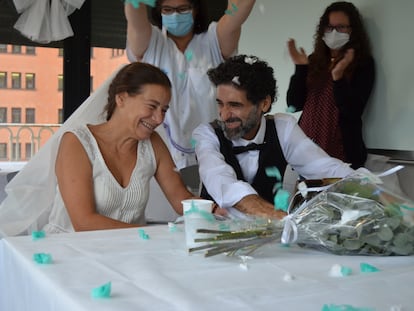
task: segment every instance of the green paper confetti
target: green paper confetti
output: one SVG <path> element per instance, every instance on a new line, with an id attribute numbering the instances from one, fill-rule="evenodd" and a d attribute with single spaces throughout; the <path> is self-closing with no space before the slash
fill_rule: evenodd
<path id="1" fill-rule="evenodd" d="M 197 141 L 193 138 L 191 138 L 190 143 L 191 147 L 194 149 L 197 143 Z"/>
<path id="2" fill-rule="evenodd" d="M 235 14 L 238 10 L 238 7 L 233 3 L 231 3 L 232 9 L 229 9 L 225 10 L 225 14 L 229 15 L 233 15 L 234 12 Z"/>
<path id="3" fill-rule="evenodd" d="M 348 267 L 342 266 L 341 267 L 341 272 L 342 276 L 348 276 L 352 274 L 352 269 Z"/>
<path id="4" fill-rule="evenodd" d="M 276 167 L 267 167 L 266 169 L 265 167 L 265 172 L 268 177 L 275 177 L 279 182 L 282 179 L 281 174 L 278 168 Z"/>
<path id="5" fill-rule="evenodd" d="M 414 211 L 414 207 L 410 207 L 406 205 L 402 204 L 399 206 L 404 209 Z"/>
<path id="6" fill-rule="evenodd" d="M 172 222 L 168 222 L 169 233 L 170 232 L 177 232 L 178 230 L 176 224 Z"/>
<path id="7" fill-rule="evenodd" d="M 360 268 L 361 272 L 366 273 L 376 272 L 380 271 L 379 269 L 374 266 L 371 265 L 367 263 L 360 263 Z"/>
<path id="8" fill-rule="evenodd" d="M 36 240 L 40 239 L 45 238 L 46 235 L 44 231 L 33 231 L 32 234 L 32 240 Z"/>
<path id="9" fill-rule="evenodd" d="M 194 213 L 198 214 L 203 218 L 208 221 L 213 222 L 215 221 L 215 218 L 213 214 L 209 212 L 203 211 L 205 210 L 200 210 L 192 200 L 190 209 L 184 212 L 184 215 L 188 215 Z"/>
<path id="10" fill-rule="evenodd" d="M 92 289 L 91 294 L 92 297 L 95 298 L 109 298 L 111 293 L 111 282 L 109 282 L 103 285 Z"/>
<path id="11" fill-rule="evenodd" d="M 156 0 L 125 0 L 125 4 L 130 3 L 135 9 L 139 8 L 139 4 L 142 3 L 152 7 L 155 7 Z"/>
<path id="12" fill-rule="evenodd" d="M 287 107 L 286 110 L 287 113 L 292 113 L 296 112 L 296 108 L 295 107 L 290 105 L 290 106 Z"/>
<path id="13" fill-rule="evenodd" d="M 376 309 L 368 308 L 362 308 L 354 307 L 350 305 L 332 305 L 334 304 L 327 305 L 325 304 L 322 309 L 322 311 L 373 311 Z"/>
<path id="14" fill-rule="evenodd" d="M 221 223 L 219 225 L 219 230 L 225 231 L 229 231 L 230 230 L 230 226 L 229 224 Z"/>
<path id="15" fill-rule="evenodd" d="M 191 49 L 187 49 L 184 54 L 187 60 L 187 61 L 191 61 L 193 58 L 193 51 Z"/>
<path id="16" fill-rule="evenodd" d="M 289 205 L 290 193 L 287 191 L 283 189 L 279 189 L 276 194 L 274 198 L 274 206 L 275 210 L 281 210 L 285 212 L 287 212 L 288 207 Z"/>
<path id="17" fill-rule="evenodd" d="M 182 73 L 178 73 L 177 76 L 178 74 L 178 78 L 181 78 L 179 79 L 184 80 L 186 76 L 186 73 L 184 72 Z"/>
<path id="18" fill-rule="evenodd" d="M 52 263 L 52 256 L 50 254 L 42 253 L 35 253 L 33 256 L 33 260 L 38 263 L 41 264 L 48 264 Z"/>
<path id="19" fill-rule="evenodd" d="M 144 229 L 138 229 L 138 232 L 141 239 L 145 240 L 149 240 L 149 236 L 145 231 Z"/>

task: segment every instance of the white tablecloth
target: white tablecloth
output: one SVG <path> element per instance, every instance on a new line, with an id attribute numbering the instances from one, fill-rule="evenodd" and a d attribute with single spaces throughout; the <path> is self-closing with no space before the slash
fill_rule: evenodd
<path id="1" fill-rule="evenodd" d="M 110 230 L 56 235 L 33 241 L 31 236 L 6 238 L 0 241 L 0 311 L 37 310 L 81 311 L 86 310 L 254 310 L 321 310 L 324 305 L 347 305 L 375 310 L 414 310 L 413 286 L 414 274 L 414 257 L 380 257 L 338 256 L 297 247 L 269 246 L 254 254 L 254 258 L 247 261 L 247 270 L 240 266 L 241 259 L 221 255 L 205 259 L 202 253 L 188 254 L 185 245 L 185 238 L 181 226 L 179 232 L 170 232 L 167 225 L 145 227 L 149 240 L 142 239 L 136 229 Z M 91 298 L 91 289 L 112 281 L 112 293 L 110 298 Z M 351 268 L 354 272 L 348 277 L 333 277 L 329 275 L 330 268 L 336 264 Z M 42 265 L 33 261 L 34 253 L 50 253 L 54 259 L 52 264 Z M 362 273 L 359 267 L 362 261 L 380 268 L 378 273 Z M 294 280 L 288 281 L 283 278 L 290 274 Z M 402 309 L 391 309 L 398 306 Z"/>

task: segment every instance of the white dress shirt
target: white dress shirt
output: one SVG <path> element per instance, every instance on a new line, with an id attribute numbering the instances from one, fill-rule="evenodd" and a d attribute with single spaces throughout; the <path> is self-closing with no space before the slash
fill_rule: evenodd
<path id="1" fill-rule="evenodd" d="M 193 131 L 193 137 L 196 143 L 195 147 L 199 168 L 200 177 L 208 192 L 214 199 L 218 205 L 224 208 L 232 207 L 244 197 L 251 194 L 258 194 L 250 184 L 255 177 L 258 166 L 259 150 L 249 151 L 236 155 L 242 169 L 243 174 L 248 182 L 238 180 L 234 170 L 225 160 L 220 151 L 220 144 L 214 130 L 210 124 L 202 124 Z M 300 175 L 308 179 L 316 179 L 330 177 L 344 177 L 354 172 L 350 165 L 330 156 L 305 135 L 298 125 L 295 118 L 287 114 L 277 113 L 274 117 L 275 125 L 282 151 L 288 164 Z M 257 135 L 251 140 L 240 139 L 232 140 L 234 146 L 246 145 L 250 143 L 263 143 L 266 127 L 266 122 L 263 116 Z"/>

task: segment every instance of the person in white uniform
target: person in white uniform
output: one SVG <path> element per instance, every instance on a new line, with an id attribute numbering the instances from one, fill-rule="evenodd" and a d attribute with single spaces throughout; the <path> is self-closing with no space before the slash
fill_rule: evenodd
<path id="1" fill-rule="evenodd" d="M 0 235 L 16 235 L 37 225 L 40 230 L 40 219 L 43 214 L 48 216 L 44 230 L 49 233 L 136 227 L 145 225 L 145 210 L 149 195 L 149 181 L 154 176 L 172 207 L 178 214 L 182 214 L 182 200 L 194 197 L 184 185 L 165 144 L 155 130 L 163 121 L 168 108 L 171 95 L 171 83 L 166 75 L 158 68 L 150 64 L 135 62 L 123 67 L 108 84 L 95 92 L 74 114 L 50 140 L 12 181 L 6 189 L 8 196 L 0 207 Z M 104 122 L 96 122 L 99 118 L 94 110 L 99 109 L 105 117 Z"/>
<path id="2" fill-rule="evenodd" d="M 329 156 L 306 136 L 297 124 L 296 119 L 291 115 L 280 113 L 270 116 L 266 116 L 277 96 L 277 88 L 273 70 L 267 63 L 254 56 L 240 55 L 229 59 L 215 68 L 208 71 L 208 76 L 217 89 L 216 103 L 218 107 L 220 119 L 207 124 L 199 125 L 193 132 L 200 176 L 203 186 L 202 197 L 211 198 L 220 206 L 227 209 L 231 215 L 238 217 L 249 215 L 277 218 L 285 217 L 284 211 L 275 210 L 273 188 L 277 180 L 266 174 L 266 167 L 278 167 L 282 179 L 287 163 L 300 175 L 307 179 L 315 179 L 329 177 L 344 177 L 354 172 L 348 164 Z"/>
<path id="3" fill-rule="evenodd" d="M 160 0 L 155 2 L 155 7 L 151 9 L 152 20 L 154 25 L 150 23 L 147 12 L 147 6 L 142 1 L 137 8 L 127 1 L 125 7 L 125 14 L 127 21 L 127 54 L 130 61 L 142 61 L 155 65 L 164 71 L 169 77 L 173 86 L 171 103 L 162 128 L 158 129 L 166 140 L 174 161 L 179 169 L 196 164 L 194 149 L 191 139 L 192 130 L 201 123 L 208 122 L 217 117 L 217 110 L 215 106 L 204 104 L 215 99 L 215 91 L 206 74 L 207 70 L 216 66 L 223 61 L 236 53 L 241 32 L 241 27 L 253 8 L 255 0 L 236 0 L 228 1 L 228 7 L 225 14 L 216 22 L 207 23 L 203 11 L 200 6 L 200 0 Z"/>

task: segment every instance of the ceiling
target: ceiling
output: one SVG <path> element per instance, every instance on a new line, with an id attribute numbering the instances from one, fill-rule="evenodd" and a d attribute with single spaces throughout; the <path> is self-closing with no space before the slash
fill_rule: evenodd
<path id="1" fill-rule="evenodd" d="M 122 0 L 86 0 L 91 2 L 91 46 L 97 47 L 120 48 L 125 48 L 126 22 L 124 13 Z M 19 16 L 14 7 L 13 0 L 0 0 L 0 44 L 28 45 L 54 47 L 63 47 L 63 41 L 46 44 L 39 44 L 31 41 L 23 36 L 13 27 Z M 208 7 L 208 15 L 211 20 L 216 20 L 223 14 L 226 5 L 226 1 L 220 0 L 201 0 L 203 7 Z"/>

